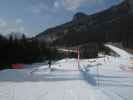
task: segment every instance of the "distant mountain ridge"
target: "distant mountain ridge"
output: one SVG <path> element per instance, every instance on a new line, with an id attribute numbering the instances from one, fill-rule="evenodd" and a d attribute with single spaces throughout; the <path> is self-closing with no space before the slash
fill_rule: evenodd
<path id="1" fill-rule="evenodd" d="M 109 9 L 106 10 L 92 15 L 88 15 L 81 12 L 75 14 L 72 20 L 72 21 L 66 23 L 56 27 L 48 29 L 45 31 L 37 35 L 38 36 L 34 37 L 40 41 L 43 41 L 53 43 L 56 45 L 72 46 L 77 45 L 84 43 L 91 42 L 103 42 L 108 41 L 106 42 L 115 41 L 120 41 L 126 38 L 123 36 L 125 36 L 124 32 L 129 33 L 130 36 L 130 32 L 128 32 L 127 27 L 128 29 L 127 25 L 128 23 L 133 24 L 132 15 L 133 17 L 132 9 L 133 11 L 133 3 L 131 3 L 133 0 L 126 0 L 119 4 L 120 5 L 113 6 Z M 130 31 L 132 31 L 133 33 L 133 28 L 131 24 L 130 26 Z"/>

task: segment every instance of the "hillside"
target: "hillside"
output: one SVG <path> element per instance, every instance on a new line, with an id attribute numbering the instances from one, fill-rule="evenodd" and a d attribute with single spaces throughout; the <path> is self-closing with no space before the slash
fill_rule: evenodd
<path id="1" fill-rule="evenodd" d="M 132 21 L 133 14 L 131 13 L 131 9 L 129 3 L 129 1 L 123 1 L 121 4 L 113 6 L 109 9 L 106 10 L 92 15 L 88 15 L 80 12 L 75 14 L 71 21 L 61 25 L 57 26 L 53 28 L 48 29 L 45 31 L 37 35 L 38 36 L 34 37 L 40 41 L 51 42 L 56 45 L 65 46 L 73 46 L 82 44 L 90 42 L 116 42 L 120 41 L 127 45 L 127 44 L 129 45 L 130 44 L 132 40 L 130 37 L 132 37 L 133 25 L 133 19 Z"/>

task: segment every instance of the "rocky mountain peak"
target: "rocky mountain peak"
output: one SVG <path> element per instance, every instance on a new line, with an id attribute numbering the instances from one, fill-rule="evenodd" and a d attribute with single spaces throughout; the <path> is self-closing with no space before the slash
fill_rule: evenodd
<path id="1" fill-rule="evenodd" d="M 80 12 L 79 12 L 75 14 L 73 18 L 73 20 L 77 20 L 87 18 L 89 16 L 87 14 Z"/>

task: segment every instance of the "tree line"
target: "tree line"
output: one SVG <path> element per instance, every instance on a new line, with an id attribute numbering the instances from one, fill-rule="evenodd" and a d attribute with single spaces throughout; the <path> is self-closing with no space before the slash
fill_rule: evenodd
<path id="1" fill-rule="evenodd" d="M 44 43 L 42 43 L 35 39 L 30 39 L 28 38 L 23 34 L 21 38 L 19 40 L 18 38 L 13 36 L 14 35 L 10 35 L 9 38 L 3 37 L 5 36 L 0 35 L 0 69 L 10 68 L 11 66 L 11 64 L 26 64 L 31 63 L 38 62 L 50 59 L 55 59 L 57 53 L 56 48 L 51 48 L 50 45 L 47 44 L 43 42 Z"/>

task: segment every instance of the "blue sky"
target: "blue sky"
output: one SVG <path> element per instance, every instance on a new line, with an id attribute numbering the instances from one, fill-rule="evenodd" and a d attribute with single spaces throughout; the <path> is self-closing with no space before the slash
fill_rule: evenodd
<path id="1" fill-rule="evenodd" d="M 0 0 L 0 34 L 4 34 L 5 35 L 11 32 L 21 32 L 25 33 L 29 36 L 33 36 L 40 32 L 41 32 L 50 27 L 53 27 L 57 25 L 62 24 L 66 22 L 71 20 L 73 15 L 77 12 L 84 12 L 88 14 L 90 14 L 95 13 L 108 8 L 112 6 L 113 5 L 117 4 L 123 0 Z"/>

